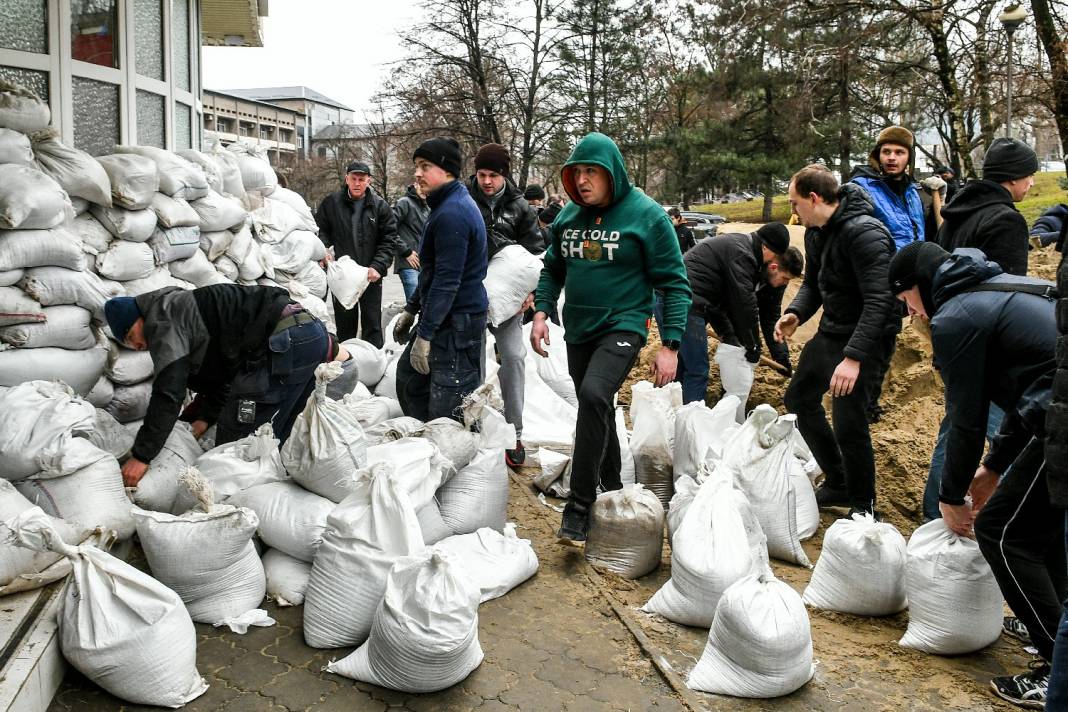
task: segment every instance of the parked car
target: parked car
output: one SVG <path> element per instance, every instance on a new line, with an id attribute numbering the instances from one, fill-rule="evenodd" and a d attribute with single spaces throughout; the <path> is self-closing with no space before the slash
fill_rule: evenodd
<path id="1" fill-rule="evenodd" d="M 717 235 L 719 224 L 726 222 L 726 220 L 723 216 L 693 211 L 682 211 L 682 215 L 686 220 L 686 224 L 695 232 L 695 238 L 699 240 L 705 237 Z"/>

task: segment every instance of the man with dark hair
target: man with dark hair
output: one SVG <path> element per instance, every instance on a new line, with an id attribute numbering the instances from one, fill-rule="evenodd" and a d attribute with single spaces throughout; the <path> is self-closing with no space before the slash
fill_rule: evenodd
<path id="1" fill-rule="evenodd" d="M 951 199 L 961 187 L 961 182 L 953 168 L 944 164 L 939 164 L 934 169 L 933 174 L 943 180 L 945 184 L 945 192 L 946 190 L 945 201 L 947 202 Z"/>
<path id="2" fill-rule="evenodd" d="M 894 250 L 893 241 L 883 223 L 873 215 L 874 207 L 866 191 L 851 182 L 838 188 L 835 177 L 824 166 L 813 164 L 796 172 L 789 184 L 789 202 L 805 228 L 805 249 L 807 262 L 802 287 L 774 328 L 777 342 L 791 338 L 797 327 L 823 309 L 817 333 L 805 346 L 784 398 L 787 409 L 798 416 L 798 428 L 826 476 L 816 495 L 820 507 L 849 506 L 852 512 L 874 513 L 875 489 L 875 464 L 866 410 L 888 350 L 886 341 L 895 338 L 901 322 L 887 285 L 887 269 Z M 833 428 L 828 424 L 822 402 L 829 385 L 833 398 Z"/>
<path id="3" fill-rule="evenodd" d="M 418 285 L 419 256 L 418 251 L 422 230 L 430 211 L 425 198 L 417 184 L 413 183 L 407 187 L 405 195 L 398 199 L 392 210 L 397 226 L 397 238 L 394 268 L 402 283 L 406 300 L 410 299 Z"/>
<path id="4" fill-rule="evenodd" d="M 535 183 L 529 183 L 523 191 L 523 197 L 533 209 L 539 212 L 545 207 L 546 195 L 544 188 L 540 185 Z"/>
<path id="5" fill-rule="evenodd" d="M 462 171 L 461 146 L 452 138 L 438 137 L 423 142 L 414 153 L 415 181 L 426 196 L 431 212 L 424 228 L 420 256 L 421 268 L 417 290 L 409 300 L 394 327 L 394 338 L 399 343 L 408 345 L 398 363 L 397 374 L 398 399 L 405 414 L 424 421 L 446 416 L 461 421 L 460 408 L 464 398 L 482 383 L 484 371 L 484 334 L 487 322 L 488 300 L 484 285 L 488 261 L 485 224 L 479 210 L 462 182 L 456 180 Z M 417 313 L 419 317 L 414 339 L 408 341 Z"/>
<path id="6" fill-rule="evenodd" d="M 383 345 L 381 318 L 382 278 L 386 275 L 394 254 L 397 229 L 392 211 L 387 201 L 376 194 L 370 185 L 372 171 L 366 163 L 354 160 L 347 166 L 344 188 L 322 199 L 315 216 L 320 238 L 328 248 L 333 247 L 335 253 L 324 258 L 323 265 L 331 259 L 347 255 L 360 265 L 367 265 L 369 283 L 355 308 L 347 310 L 334 298 L 333 303 L 338 338 L 342 341 L 356 337 L 358 325 L 361 338 L 379 348 Z"/>
<path id="7" fill-rule="evenodd" d="M 466 188 L 480 210 L 486 228 L 489 260 L 506 246 L 519 245 L 532 254 L 539 254 L 545 251 L 545 245 L 535 212 L 529 205 L 510 178 L 510 157 L 505 147 L 495 142 L 481 146 L 475 156 L 475 174 L 468 179 Z M 521 466 L 525 460 L 525 449 L 521 440 L 523 425 L 526 344 L 522 332 L 522 319 L 528 305 L 533 305 L 533 293 L 519 312 L 489 330 L 494 335 L 500 362 L 498 376 L 503 398 L 506 421 L 515 427 L 517 438 L 516 447 L 506 450 L 505 457 L 510 467 Z"/>
<path id="8" fill-rule="evenodd" d="M 873 204 L 873 215 L 881 221 L 890 233 L 898 249 L 914 241 L 925 239 L 925 224 L 920 196 L 910 171 L 914 160 L 914 137 L 910 131 L 900 126 L 890 126 L 879 133 L 875 147 L 868 156 L 868 166 L 857 166 L 849 181 L 865 188 Z"/>
<path id="9" fill-rule="evenodd" d="M 1043 663 L 1026 673 L 992 679 L 995 694 L 1021 706 L 1041 708 L 1046 695 L 1056 631 L 1068 585 L 1066 572 L 1064 514 L 1052 505 L 1045 451 L 1059 433 L 1046 432 L 1056 364 L 1057 327 L 1051 282 L 1010 275 L 976 249 L 958 249 L 951 255 L 934 243 L 920 243 L 901 250 L 891 261 L 888 277 L 892 292 L 906 304 L 911 315 L 930 321 L 935 364 L 945 383 L 946 419 L 950 422 L 938 505 L 948 528 L 961 536 L 974 536 L 1008 603 L 1024 625 Z M 999 431 L 983 457 L 989 405 L 995 402 L 1006 414 Z"/>
<path id="10" fill-rule="evenodd" d="M 677 207 L 673 207 L 668 210 L 668 214 L 670 218 L 679 242 L 680 250 L 684 256 L 696 243 L 695 237 L 692 230 L 688 227 L 686 219 L 682 216 L 681 212 Z"/>
<path id="11" fill-rule="evenodd" d="M 715 356 L 725 394 L 740 398 L 737 416 L 739 423 L 744 419 L 755 366 L 759 362 L 761 329 L 774 359 L 790 371 L 789 348 L 774 340 L 774 326 L 781 314 L 781 300 L 787 284 L 792 278 L 801 276 L 804 261 L 800 251 L 789 246 L 789 232 L 782 223 L 772 222 L 751 233 L 733 233 L 704 238 L 683 257 L 693 296 L 687 327 L 679 351 L 679 380 L 682 384 L 684 402 L 704 401 L 708 383 L 709 362 L 706 323 L 712 326 L 719 340 Z"/>

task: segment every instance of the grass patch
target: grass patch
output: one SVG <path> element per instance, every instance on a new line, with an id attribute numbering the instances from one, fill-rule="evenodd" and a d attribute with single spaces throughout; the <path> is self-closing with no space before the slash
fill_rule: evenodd
<path id="1" fill-rule="evenodd" d="M 1068 193 L 1058 185 L 1058 179 L 1064 176 L 1063 171 L 1041 173 L 1035 174 L 1035 183 L 1025 199 L 1016 205 L 1030 226 L 1047 208 L 1060 203 L 1068 203 Z M 726 204 L 706 204 L 693 206 L 692 210 L 721 215 L 731 222 L 762 223 L 763 199 L 756 200 Z M 790 210 L 786 195 L 778 195 L 773 198 L 772 220 L 786 223 L 790 216 Z"/>

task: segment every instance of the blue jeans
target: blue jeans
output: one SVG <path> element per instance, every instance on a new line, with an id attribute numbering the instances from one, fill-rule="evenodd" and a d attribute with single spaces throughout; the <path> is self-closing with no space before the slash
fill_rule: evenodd
<path id="1" fill-rule="evenodd" d="M 682 384 L 683 404 L 696 401 L 704 402 L 708 386 L 709 367 L 708 342 L 705 318 L 701 315 L 690 313 L 687 319 L 687 325 L 680 346 L 676 379 Z"/>
<path id="2" fill-rule="evenodd" d="M 1065 611 L 1062 615 L 1056 635 L 1054 650 L 1052 658 L 1052 667 L 1048 685 L 1045 709 L 1049 712 L 1068 712 L 1068 599 L 1064 603 Z M 1068 514 L 1066 514 L 1066 550 L 1068 550 Z"/>
<path id="3" fill-rule="evenodd" d="M 415 332 L 398 362 L 396 380 L 398 399 L 404 414 L 426 422 L 441 417 L 450 417 L 462 423 L 461 407 L 465 397 L 482 384 L 485 371 L 485 337 L 487 313 L 475 314 L 451 314 L 437 330 L 431 341 L 429 359 L 430 375 L 422 375 L 412 367 L 410 359 L 415 337 Z"/>
<path id="4" fill-rule="evenodd" d="M 927 519 L 942 518 L 939 509 L 939 494 L 942 474 L 945 458 L 946 442 L 948 435 L 949 423 L 948 419 L 944 417 L 941 423 L 931 460 L 928 477 L 923 498 L 923 516 Z M 1000 427 L 1004 413 L 997 405 L 990 403 L 987 427 L 987 439 L 994 438 Z"/>
<path id="5" fill-rule="evenodd" d="M 416 291 L 418 283 L 419 270 L 411 268 L 401 268 L 397 273 L 402 283 L 406 302 L 410 300 L 412 295 Z"/>

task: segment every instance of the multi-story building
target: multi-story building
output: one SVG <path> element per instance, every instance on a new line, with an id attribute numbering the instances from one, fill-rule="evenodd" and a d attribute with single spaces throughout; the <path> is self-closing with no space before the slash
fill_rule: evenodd
<path id="1" fill-rule="evenodd" d="M 269 103 L 245 98 L 227 92 L 205 89 L 202 94 L 203 110 L 203 128 L 208 134 L 216 137 L 225 145 L 240 140 L 264 147 L 273 165 L 278 166 L 288 165 L 304 154 L 306 118 L 301 112 Z"/>
<path id="2" fill-rule="evenodd" d="M 235 96 L 266 103 L 289 109 L 305 116 L 302 157 L 309 157 L 311 140 L 325 127 L 337 124 L 351 124 L 354 119 L 354 110 L 322 94 L 304 86 L 290 86 L 288 87 L 271 87 L 228 89 L 226 93 Z"/>

